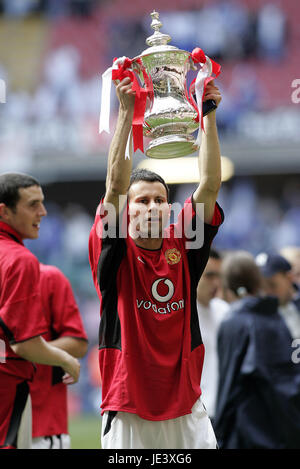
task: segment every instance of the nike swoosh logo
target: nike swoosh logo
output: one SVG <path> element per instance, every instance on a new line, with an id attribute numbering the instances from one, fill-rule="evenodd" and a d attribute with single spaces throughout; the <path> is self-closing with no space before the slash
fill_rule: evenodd
<path id="1" fill-rule="evenodd" d="M 144 264 L 146 263 L 140 258 L 142 257 L 138 256 L 137 259 Z"/>

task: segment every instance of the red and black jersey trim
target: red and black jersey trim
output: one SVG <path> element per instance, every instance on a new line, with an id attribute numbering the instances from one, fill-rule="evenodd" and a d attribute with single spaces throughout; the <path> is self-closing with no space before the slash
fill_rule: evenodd
<path id="1" fill-rule="evenodd" d="M 28 383 L 25 381 L 16 386 L 16 393 L 11 416 L 9 424 L 7 433 L 4 444 L 1 448 L 17 448 L 17 440 L 22 416 L 27 400 L 29 393 L 29 388 Z"/>
<path id="2" fill-rule="evenodd" d="M 9 342 L 10 343 L 14 343 L 15 341 L 14 335 L 1 318 L 0 319 L 0 327 L 1 327 Z"/>
<path id="3" fill-rule="evenodd" d="M 97 272 L 97 277 L 102 299 L 102 308 L 99 332 L 99 349 L 110 348 L 116 348 L 121 350 L 121 327 L 118 312 L 118 300 L 117 277 L 120 265 L 126 253 L 126 242 L 124 238 L 113 238 L 105 237 L 102 242 L 102 248 L 98 263 Z"/>

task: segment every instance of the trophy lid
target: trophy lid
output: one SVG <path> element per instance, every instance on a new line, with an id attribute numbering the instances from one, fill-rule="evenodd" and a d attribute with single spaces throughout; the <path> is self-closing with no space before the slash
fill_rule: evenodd
<path id="1" fill-rule="evenodd" d="M 155 33 L 146 39 L 146 44 L 150 47 L 142 52 L 140 56 L 146 55 L 151 53 L 168 51 L 174 50 L 178 50 L 176 46 L 166 45 L 171 41 L 171 36 L 170 36 L 159 31 L 162 26 L 162 24 L 159 18 L 159 13 L 155 11 L 151 12 L 152 21 L 151 26 Z"/>

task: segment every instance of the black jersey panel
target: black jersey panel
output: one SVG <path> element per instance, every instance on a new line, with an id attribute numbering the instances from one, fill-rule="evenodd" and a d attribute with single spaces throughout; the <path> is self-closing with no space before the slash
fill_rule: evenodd
<path id="1" fill-rule="evenodd" d="M 121 350 L 121 329 L 118 311 L 118 300 L 117 277 L 120 266 L 126 252 L 126 243 L 125 239 L 114 239 L 106 237 L 103 241 L 102 248 L 98 263 L 97 274 L 98 282 L 102 298 L 102 310 L 99 331 L 99 349 L 108 348 L 116 348 Z"/>

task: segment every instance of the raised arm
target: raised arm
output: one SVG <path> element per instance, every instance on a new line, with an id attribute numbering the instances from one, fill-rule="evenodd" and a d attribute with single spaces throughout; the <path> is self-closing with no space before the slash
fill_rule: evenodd
<path id="1" fill-rule="evenodd" d="M 200 203 L 204 203 L 204 219 L 205 223 L 211 223 L 213 217 L 216 199 L 221 185 L 221 158 L 219 142 L 216 121 L 216 110 L 204 117 L 204 124 L 205 132 L 202 132 L 202 137 L 201 146 L 199 152 L 199 159 L 198 163 L 199 167 L 200 179 L 199 185 L 193 195 L 193 200 L 194 204 Z M 204 100 L 214 99 L 217 105 L 221 102 L 221 95 L 218 88 L 211 81 L 207 86 Z"/>
<path id="2" fill-rule="evenodd" d="M 132 154 L 129 159 L 125 159 L 125 152 L 128 138 L 132 124 L 135 97 L 135 93 L 132 89 L 132 83 L 128 77 L 116 85 L 116 90 L 119 101 L 119 112 L 115 132 L 109 150 L 108 165 L 106 181 L 106 192 L 104 200 L 104 206 L 109 203 L 114 205 L 117 214 L 121 211 L 123 207 L 119 207 L 119 196 L 127 194 L 130 178 L 132 166 Z"/>

